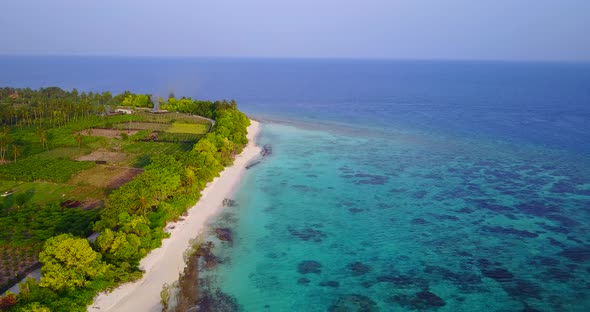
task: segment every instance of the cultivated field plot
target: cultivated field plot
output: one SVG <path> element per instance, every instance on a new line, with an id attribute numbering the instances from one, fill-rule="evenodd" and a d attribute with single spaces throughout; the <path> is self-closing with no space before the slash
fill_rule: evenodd
<path id="1" fill-rule="evenodd" d="M 137 168 L 128 168 L 100 165 L 99 165 L 91 169 L 82 172 L 73 177 L 68 183 L 78 185 L 87 185 L 108 191 L 115 189 L 124 184 L 132 180 L 135 176 L 144 170 Z"/>
<path id="2" fill-rule="evenodd" d="M 71 176 L 81 171 L 91 168 L 95 165 L 93 162 L 83 162 L 73 161 L 69 159 L 61 158 L 47 159 L 36 157 L 31 157 L 11 163 L 0 166 L 0 178 L 8 180 L 30 181 L 28 182 L 39 181 L 64 182 L 70 179 Z"/>
<path id="3" fill-rule="evenodd" d="M 184 123 L 199 124 L 203 124 L 210 125 L 210 121 L 206 118 L 199 116 L 195 115 L 191 115 L 179 113 L 165 113 L 161 114 L 151 114 L 144 120 L 148 120 L 158 122 L 168 122 L 166 123 L 175 122 Z"/>
<path id="4" fill-rule="evenodd" d="M 38 154 L 35 156 L 41 159 L 56 159 L 58 158 L 71 159 L 73 160 L 77 158 L 90 153 L 93 149 L 86 147 L 61 147 L 55 148 Z"/>
<path id="5" fill-rule="evenodd" d="M 128 135 L 132 135 L 136 134 L 139 130 L 128 130 L 130 131 L 124 130 L 126 131 L 116 129 L 112 129 L 92 128 L 94 129 L 81 131 L 79 133 L 85 136 L 91 136 L 109 138 L 121 138 L 121 133 L 123 132 L 127 134 Z"/>
<path id="6" fill-rule="evenodd" d="M 203 134 L 185 133 L 158 132 L 151 135 L 157 141 L 167 142 L 174 143 L 196 143 L 200 138 L 204 136 Z"/>
<path id="7" fill-rule="evenodd" d="M 156 123 L 169 124 L 175 122 L 197 124 L 203 124 L 210 125 L 210 120 L 204 117 L 200 116 L 173 112 L 153 114 L 154 113 L 143 111 L 138 111 L 132 114 L 124 116 L 124 118 L 132 118 L 135 122 Z"/>
<path id="8" fill-rule="evenodd" d="M 0 289 L 2 289 L 21 279 L 25 275 L 37 264 L 37 255 L 40 248 L 39 246 L 31 246 L 15 247 L 8 245 L 0 245 Z"/>
<path id="9" fill-rule="evenodd" d="M 180 151 L 185 152 L 191 150 L 194 144 L 188 143 L 152 142 L 139 141 L 126 144 L 122 146 L 122 151 L 128 154 L 129 157 L 124 161 L 121 162 L 117 165 L 127 167 L 143 167 L 149 163 L 151 158 L 161 155 L 170 155 Z"/>
<path id="10" fill-rule="evenodd" d="M 134 130 L 144 130 L 161 131 L 165 131 L 172 126 L 170 123 L 143 122 L 128 122 L 124 123 L 120 123 L 113 125 L 113 128 L 118 129 L 120 132 L 124 130 L 125 132 L 129 129 Z"/>
<path id="11" fill-rule="evenodd" d="M 209 127 L 211 127 L 207 124 L 199 124 L 179 123 L 173 123 L 166 131 L 166 132 L 171 133 L 175 133 L 198 134 L 205 134 L 209 131 Z"/>

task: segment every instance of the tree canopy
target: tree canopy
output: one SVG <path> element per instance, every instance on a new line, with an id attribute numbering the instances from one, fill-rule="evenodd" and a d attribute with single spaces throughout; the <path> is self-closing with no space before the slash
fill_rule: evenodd
<path id="1" fill-rule="evenodd" d="M 108 267 L 101 261 L 101 254 L 93 250 L 88 241 L 83 238 L 77 238 L 70 234 L 63 234 L 51 238 L 47 240 L 39 256 L 39 260 L 43 265 L 41 270 L 42 276 L 39 286 L 46 287 L 58 291 L 70 288 L 70 289 L 84 286 L 91 280 L 104 273 Z"/>

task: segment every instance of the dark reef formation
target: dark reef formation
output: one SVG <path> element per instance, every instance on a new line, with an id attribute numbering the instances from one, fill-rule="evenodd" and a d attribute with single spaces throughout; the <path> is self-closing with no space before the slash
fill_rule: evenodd
<path id="1" fill-rule="evenodd" d="M 340 286 L 340 283 L 336 281 L 324 281 L 319 283 L 319 285 L 323 287 L 332 287 L 336 288 Z"/>
<path id="2" fill-rule="evenodd" d="M 262 146 L 261 154 L 263 157 L 267 157 L 272 155 L 273 149 L 272 151 L 272 146 L 270 144 L 266 144 Z"/>
<path id="3" fill-rule="evenodd" d="M 214 267 L 219 263 L 218 259 L 213 253 L 214 244 L 212 242 L 208 242 L 203 244 L 198 247 L 195 253 L 195 256 L 203 260 L 203 264 L 204 268 L 209 269 L 213 268 Z"/>
<path id="4" fill-rule="evenodd" d="M 317 274 L 321 273 L 321 269 L 322 265 L 319 262 L 311 260 L 306 260 L 299 263 L 297 269 L 300 274 Z"/>
<path id="5" fill-rule="evenodd" d="M 405 308 L 417 311 L 434 310 L 446 305 L 446 302 L 441 298 L 435 294 L 427 290 L 423 290 L 412 295 L 407 295 L 403 294 L 395 295 L 388 301 L 391 303 L 395 303 Z"/>
<path id="6" fill-rule="evenodd" d="M 358 294 L 348 294 L 339 297 L 328 309 L 328 312 L 375 312 L 379 311 L 376 302 L 370 298 L 366 296 Z"/>
<path id="7" fill-rule="evenodd" d="M 227 228 L 216 228 L 215 231 L 215 233 L 218 239 L 222 241 L 231 242 L 233 241 L 233 237 L 231 229 Z"/>
<path id="8" fill-rule="evenodd" d="M 202 312 L 236 312 L 241 310 L 235 298 L 223 292 L 218 289 L 211 291 L 205 291 L 200 294 L 197 306 L 195 311 Z"/>
<path id="9" fill-rule="evenodd" d="M 288 229 L 289 233 L 293 236 L 298 238 L 304 241 L 320 242 L 325 238 L 327 237 L 327 234 L 319 230 L 318 230 L 311 228 L 305 228 L 301 230 L 298 230 L 291 226 L 289 226 Z"/>
<path id="10" fill-rule="evenodd" d="M 297 284 L 304 285 L 308 285 L 311 281 L 310 279 L 302 277 L 297 280 Z"/>
<path id="11" fill-rule="evenodd" d="M 368 265 L 357 261 L 358 262 L 349 263 L 351 264 L 347 265 L 347 269 L 351 271 L 351 275 L 354 276 L 358 276 L 366 274 L 371 271 L 371 266 Z"/>

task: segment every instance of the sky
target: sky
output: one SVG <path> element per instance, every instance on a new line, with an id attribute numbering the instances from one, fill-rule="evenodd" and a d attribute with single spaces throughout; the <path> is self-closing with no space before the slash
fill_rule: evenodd
<path id="1" fill-rule="evenodd" d="M 590 60 L 590 0 L 286 0 L 94 0 L 0 0 L 0 55 L 97 55 L 120 56 L 183 56 L 310 58 L 381 58 L 404 59 L 450 59 L 584 61 Z"/>

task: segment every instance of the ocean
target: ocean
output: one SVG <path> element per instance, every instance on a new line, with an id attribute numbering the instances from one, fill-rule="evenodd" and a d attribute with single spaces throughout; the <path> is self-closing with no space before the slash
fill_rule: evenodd
<path id="1" fill-rule="evenodd" d="M 253 311 L 590 311 L 590 63 L 548 63 L 449 61 L 158 58 L 76 57 L 0 57 L 0 86 L 32 87 L 51 86 L 89 91 L 130 91 L 211 99 L 236 99 L 241 110 L 264 122 L 258 143 L 271 145 L 273 153 L 248 171 L 234 197 L 238 207 L 229 207 L 212 221 L 206 238 L 213 240 L 220 263 L 215 269 L 201 273 L 201 287 L 226 299 L 226 307 Z M 216 227 L 231 228 L 233 243 L 217 241 L 213 232 Z"/>

